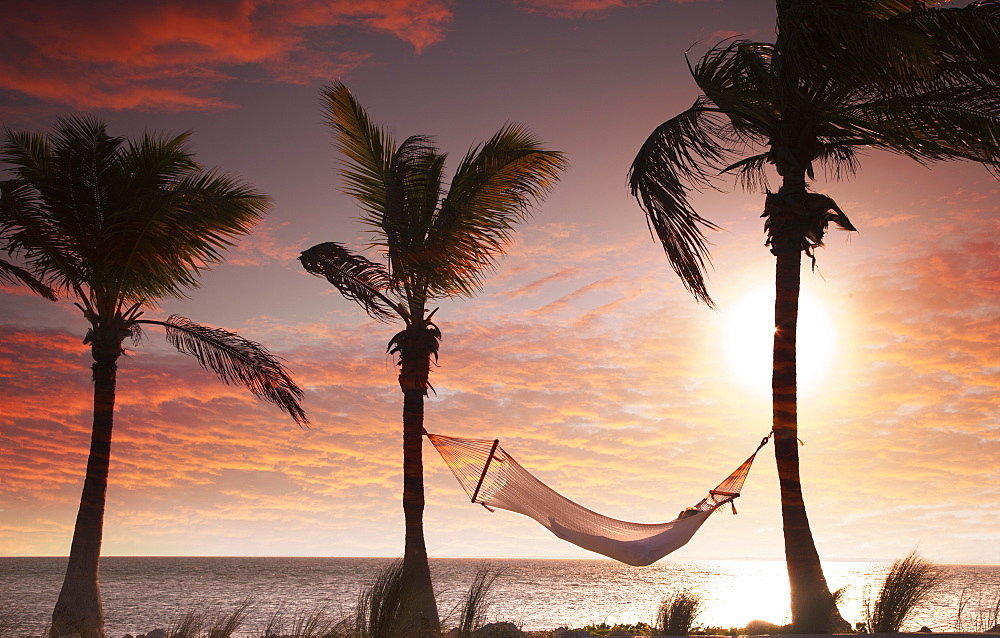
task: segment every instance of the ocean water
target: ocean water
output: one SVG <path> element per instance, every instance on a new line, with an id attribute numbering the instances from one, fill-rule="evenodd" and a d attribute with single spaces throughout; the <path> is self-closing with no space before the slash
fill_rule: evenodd
<path id="1" fill-rule="evenodd" d="M 431 559 L 431 567 L 440 610 L 445 622 L 483 562 L 503 571 L 495 586 L 490 618 L 515 622 L 525 629 L 549 629 L 561 626 L 578 627 L 594 623 L 621 623 L 650 622 L 662 597 L 682 589 L 700 595 L 704 606 L 696 624 L 726 628 L 745 625 L 750 620 L 761 619 L 780 624 L 788 621 L 788 589 L 784 563 L 777 561 L 662 561 L 650 567 L 636 568 L 605 560 L 511 560 Z M 257 634 L 277 610 L 287 619 L 323 610 L 335 615 L 351 612 L 359 590 L 388 559 L 361 558 L 157 557 L 106 557 L 101 560 L 101 582 L 108 637 L 113 638 L 174 626 L 188 611 L 229 612 L 248 597 L 252 601 L 251 613 L 238 634 Z M 45 626 L 61 585 L 65 558 L 0 558 L 0 612 L 18 621 L 21 633 L 38 633 Z M 936 631 L 955 631 L 960 600 L 965 600 L 964 629 L 969 630 L 1000 600 L 1000 566 L 944 566 L 947 578 L 925 606 L 919 609 L 904 629 L 915 630 L 925 625 Z M 888 566 L 882 563 L 828 562 L 823 565 L 831 590 L 846 587 L 841 606 L 842 615 L 852 623 L 863 620 L 863 600 L 878 587 Z"/>

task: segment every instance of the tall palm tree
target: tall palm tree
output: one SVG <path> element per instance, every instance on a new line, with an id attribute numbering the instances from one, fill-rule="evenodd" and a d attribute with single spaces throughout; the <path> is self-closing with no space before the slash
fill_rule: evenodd
<path id="1" fill-rule="evenodd" d="M 300 259 L 307 272 L 326 278 L 346 297 L 359 303 L 373 319 L 383 322 L 401 321 L 404 328 L 389 340 L 389 352 L 398 355 L 399 381 L 403 396 L 403 505 L 405 525 L 403 572 L 419 603 L 412 626 L 436 629 L 438 620 L 425 549 L 422 521 L 424 505 L 422 454 L 424 399 L 430 386 L 429 375 L 431 359 L 437 357 L 441 335 L 427 304 L 433 300 L 473 294 L 509 242 L 514 224 L 524 219 L 532 205 L 540 201 L 554 185 L 565 165 L 562 153 L 543 150 L 539 142 L 523 126 L 507 125 L 486 142 L 469 150 L 456 169 L 446 192 L 442 180 L 446 155 L 437 151 L 430 138 L 413 135 L 397 145 L 389 133 L 373 123 L 345 85 L 338 83 L 323 90 L 322 101 L 344 159 L 342 172 L 348 192 L 364 209 L 362 220 L 371 230 L 370 247 L 380 250 L 387 263 L 373 262 L 335 242 L 319 244 L 303 252 Z"/>
<path id="2" fill-rule="evenodd" d="M 990 0 L 955 9 L 939 9 L 922 0 L 778 0 L 778 34 L 775 44 L 740 40 L 723 42 L 708 51 L 690 70 L 701 93 L 691 107 L 656 128 L 642 146 L 629 172 L 630 185 L 678 276 L 698 300 L 713 305 L 703 278 L 708 255 L 704 231 L 716 227 L 697 213 L 688 200 L 690 192 L 712 187 L 722 173 L 735 173 L 745 187 L 766 190 L 763 215 L 767 246 L 775 257 L 775 325 L 772 386 L 774 432 L 793 626 L 799 632 L 826 632 L 831 622 L 842 622 L 827 585 L 809 525 L 801 489 L 797 437 L 796 335 L 802 254 L 812 259 L 831 223 L 845 230 L 856 230 L 832 198 L 810 191 L 815 162 L 824 165 L 835 179 L 852 173 L 857 167 L 859 150 L 868 147 L 905 155 L 921 162 L 965 158 L 997 169 L 1000 156 L 1000 50 L 1000 2 Z M 771 165 L 782 181 L 777 192 L 769 192 L 764 168 Z"/>
<path id="3" fill-rule="evenodd" d="M 0 237 L 6 250 L 22 259 L 31 277 L 74 301 L 90 326 L 83 343 L 90 346 L 93 359 L 94 403 L 92 438 L 79 512 L 76 521 L 65 579 L 52 616 L 51 636 L 78 634 L 84 638 L 103 637 L 104 626 L 98 576 L 110 458 L 118 360 L 126 338 L 139 343 L 144 325 L 161 326 L 171 344 L 218 374 L 225 383 L 240 383 L 260 398 L 276 404 L 300 424 L 308 423 L 299 402 L 302 394 L 280 362 L 262 346 L 225 330 L 203 326 L 175 314 L 164 320 L 141 318 L 164 297 L 184 298 L 186 289 L 197 286 L 199 273 L 222 259 L 220 251 L 248 232 L 266 211 L 267 198 L 231 177 L 203 170 L 186 147 L 187 134 L 171 138 L 146 135 L 135 142 L 107 135 L 105 124 L 87 117 L 62 118 L 51 135 L 7 131 L 0 152 L 0 160 L 9 164 L 13 178 L 3 182 L 0 203 Z"/>

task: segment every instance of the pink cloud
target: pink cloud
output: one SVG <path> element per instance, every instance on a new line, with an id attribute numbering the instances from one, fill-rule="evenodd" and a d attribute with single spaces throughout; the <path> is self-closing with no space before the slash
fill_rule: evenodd
<path id="1" fill-rule="evenodd" d="M 451 14 L 447 0 L 338 1 L 304 0 L 277 3 L 269 0 L 222 0 L 137 3 L 121 0 L 80 3 L 43 0 L 11 6 L 4 17 L 3 55 L 0 59 L 0 86 L 46 101 L 84 108 L 187 110 L 231 107 L 213 93 L 240 68 L 259 67 L 278 82 L 302 83 L 343 74 L 363 62 L 369 54 L 337 46 L 331 27 L 357 27 L 387 32 L 411 44 L 418 52 L 442 39 Z"/>
<path id="2" fill-rule="evenodd" d="M 284 264 L 297 264 L 296 260 L 309 240 L 305 236 L 292 240 L 280 240 L 277 236 L 277 231 L 288 227 L 287 222 L 276 226 L 268 223 L 255 228 L 252 234 L 240 242 L 226 258 L 228 264 L 246 267 L 259 266 L 277 263 Z"/>

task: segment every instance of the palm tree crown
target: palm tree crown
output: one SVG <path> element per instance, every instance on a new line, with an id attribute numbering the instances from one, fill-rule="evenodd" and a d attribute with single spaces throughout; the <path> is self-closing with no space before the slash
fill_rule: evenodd
<path id="1" fill-rule="evenodd" d="M 455 296 L 471 296 L 494 266 L 497 258 L 509 241 L 515 223 L 522 221 L 533 204 L 541 200 L 555 182 L 565 163 L 560 152 L 545 151 L 524 126 L 506 125 L 485 143 L 470 149 L 456 169 L 446 193 L 442 182 L 446 155 L 438 151 L 429 137 L 413 135 L 397 145 L 390 134 L 372 123 L 362 107 L 343 84 L 336 84 L 322 92 L 329 122 L 335 132 L 338 148 L 344 156 L 342 175 L 346 183 L 345 191 L 356 199 L 364 211 L 362 221 L 371 231 L 371 246 L 383 252 L 388 263 L 383 267 L 368 261 L 366 267 L 373 276 L 378 272 L 375 289 L 393 296 L 389 315 L 399 314 L 395 305 L 405 300 L 407 312 L 429 300 Z M 384 320 L 384 314 L 375 311 L 373 318 Z"/>
<path id="2" fill-rule="evenodd" d="M 234 245 L 235 238 L 247 234 L 267 209 L 268 199 L 231 176 L 203 170 L 186 146 L 189 133 L 169 138 L 147 134 L 137 141 L 107 135 L 105 124 L 86 117 L 62 118 L 51 136 L 7 131 L 0 158 L 11 165 L 14 178 L 3 182 L 0 234 L 8 251 L 23 258 L 27 271 L 73 301 L 91 325 L 86 341 L 98 347 L 117 348 L 125 337 L 139 338 L 142 323 L 165 326 L 171 342 L 220 374 L 224 381 L 245 382 L 254 393 L 288 411 L 298 423 L 306 422 L 298 402 L 302 394 L 273 358 L 270 367 L 257 365 L 266 359 L 266 350 L 259 345 L 176 316 L 163 321 L 140 318 L 163 297 L 185 298 L 187 289 L 199 286 L 199 273 L 222 260 L 222 251 Z"/>
<path id="3" fill-rule="evenodd" d="M 781 177 L 815 179 L 814 164 L 820 164 L 833 178 L 852 174 L 858 167 L 859 153 L 871 148 L 903 154 L 921 162 L 967 158 L 1000 169 L 1000 90 L 1000 52 L 995 44 L 1000 28 L 1000 1 L 987 0 L 959 9 L 930 8 L 923 2 L 885 0 L 785 1 L 777 44 L 736 40 L 713 47 L 690 70 L 702 93 L 690 108 L 659 126 L 644 143 L 629 172 L 630 187 L 648 215 L 673 267 L 687 288 L 701 301 L 711 303 L 703 277 L 708 254 L 703 231 L 715 226 L 697 214 L 688 198 L 691 191 L 714 186 L 720 174 L 735 173 L 746 187 L 766 187 L 766 166 L 773 166 Z M 832 200 L 821 195 L 798 196 L 804 205 L 794 220 L 783 213 L 777 198 L 769 209 L 778 216 L 766 226 L 769 244 L 788 225 L 804 251 L 820 245 L 827 225 L 832 222 L 850 231 L 855 229 Z"/>

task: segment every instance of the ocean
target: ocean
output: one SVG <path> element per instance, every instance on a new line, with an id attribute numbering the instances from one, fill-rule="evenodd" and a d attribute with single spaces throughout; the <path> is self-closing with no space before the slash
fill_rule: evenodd
<path id="1" fill-rule="evenodd" d="M 489 615 L 491 619 L 512 621 L 527 630 L 652 621 L 659 601 L 668 594 L 683 590 L 700 595 L 704 607 L 695 624 L 729 629 L 759 618 L 779 625 L 788 621 L 788 587 L 783 561 L 662 561 L 649 567 L 635 568 L 607 560 L 511 560 L 431 559 L 431 566 L 440 612 L 446 623 L 479 566 L 485 563 L 501 570 Z M 336 616 L 351 611 L 359 590 L 388 559 L 357 558 L 172 557 L 104 557 L 101 564 L 101 582 L 108 638 L 118 638 L 176 625 L 188 611 L 229 612 L 246 599 L 251 599 L 251 612 L 238 634 L 257 635 L 274 613 L 280 610 L 285 618 L 302 617 L 322 609 Z M 917 611 L 903 630 L 916 630 L 925 625 L 934 631 L 977 630 L 1000 599 L 1000 566 L 942 566 L 948 577 L 927 603 Z M 18 624 L 20 633 L 37 635 L 48 622 L 62 579 L 66 558 L 0 557 L 0 612 Z M 831 590 L 846 587 L 841 604 L 842 616 L 853 624 L 862 620 L 864 596 L 873 594 L 889 565 L 883 563 L 825 562 L 824 568 Z M 959 626 L 958 612 L 963 598 L 966 602 Z"/>

